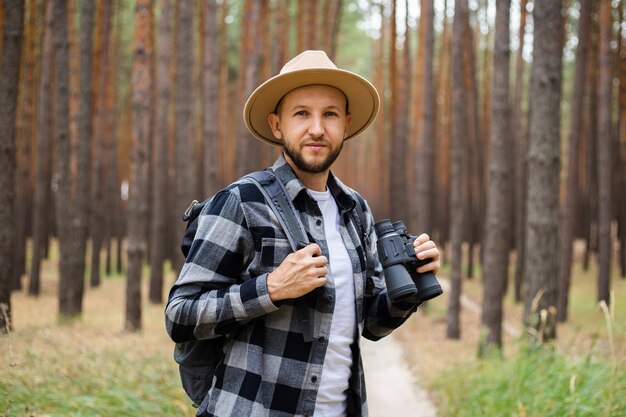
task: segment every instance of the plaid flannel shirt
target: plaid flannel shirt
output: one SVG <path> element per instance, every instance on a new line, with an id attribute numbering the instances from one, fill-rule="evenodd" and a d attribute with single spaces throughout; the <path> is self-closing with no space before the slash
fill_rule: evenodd
<path id="1" fill-rule="evenodd" d="M 226 337 L 223 361 L 217 365 L 212 387 L 208 394 L 206 415 L 219 417 L 240 416 L 312 416 L 329 336 L 335 300 L 334 284 L 329 280 L 326 285 L 301 298 L 274 303 L 270 300 L 266 280 L 267 274 L 276 268 L 292 250 L 278 220 L 256 186 L 243 180 L 235 183 L 218 193 L 200 214 L 198 230 L 189 254 L 170 295 L 165 316 L 167 331 L 175 342 Z M 343 184 L 330 173 L 328 187 L 336 200 L 342 220 L 341 234 L 352 263 L 356 300 L 356 313 L 359 333 L 368 339 L 377 340 L 387 335 L 406 320 L 417 307 L 416 298 L 391 304 L 386 292 L 381 266 L 375 254 L 375 244 L 363 249 L 358 228 L 353 223 L 349 211 L 360 203 L 366 216 L 364 227 L 371 242 L 375 242 L 372 214 L 364 200 L 354 191 Z M 310 240 L 318 244 L 324 256 L 329 257 L 321 212 L 282 155 L 273 166 L 274 173 L 284 184 L 299 213 Z M 359 337 L 354 335 L 352 376 L 349 382 L 348 416 L 367 416 L 366 396 L 362 364 L 359 347 Z M 374 271 L 367 271 L 364 250 L 370 251 L 376 260 Z"/>

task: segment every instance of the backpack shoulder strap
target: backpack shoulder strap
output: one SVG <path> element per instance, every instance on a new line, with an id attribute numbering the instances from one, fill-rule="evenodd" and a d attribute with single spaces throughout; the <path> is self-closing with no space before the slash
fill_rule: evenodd
<path id="1" fill-rule="evenodd" d="M 251 173 L 243 177 L 245 179 L 250 179 L 252 183 L 256 185 L 263 194 L 266 200 L 276 215 L 286 233 L 287 237 L 294 252 L 308 245 L 309 241 L 303 225 L 291 200 L 288 196 L 287 191 L 284 185 L 274 174 L 271 170 L 264 170 Z"/>

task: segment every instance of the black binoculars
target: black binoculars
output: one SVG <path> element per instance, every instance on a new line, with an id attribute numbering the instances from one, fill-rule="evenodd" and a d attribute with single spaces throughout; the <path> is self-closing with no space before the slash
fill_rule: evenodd
<path id="1" fill-rule="evenodd" d="M 419 273 L 415 270 L 420 266 L 429 263 L 430 259 L 419 260 L 416 256 L 413 243 L 417 237 L 410 235 L 403 221 L 397 221 L 392 224 L 390 220 L 384 219 L 374 225 L 375 231 L 378 237 L 377 244 L 377 253 L 383 268 L 387 290 L 391 301 L 395 302 L 416 294 L 419 302 L 423 302 L 441 295 L 443 291 L 433 272 Z"/>

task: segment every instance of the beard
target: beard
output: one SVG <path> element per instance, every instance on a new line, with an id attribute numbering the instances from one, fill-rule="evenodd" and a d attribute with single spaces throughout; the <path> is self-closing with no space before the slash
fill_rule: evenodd
<path id="1" fill-rule="evenodd" d="M 323 161 L 315 162 L 310 162 L 305 159 L 301 151 L 285 141 L 283 143 L 283 148 L 285 153 L 293 162 L 298 169 L 304 172 L 317 174 L 327 171 L 337 158 L 342 150 L 343 145 L 343 141 L 335 148 L 330 150 L 330 152 Z"/>

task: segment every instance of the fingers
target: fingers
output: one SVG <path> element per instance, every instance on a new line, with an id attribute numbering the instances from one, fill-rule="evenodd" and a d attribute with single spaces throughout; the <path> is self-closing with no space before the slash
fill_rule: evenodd
<path id="1" fill-rule="evenodd" d="M 418 246 L 430 241 L 430 238 L 428 234 L 424 233 L 422 233 L 417 237 L 413 243 L 413 245 L 417 247 Z"/>
<path id="2" fill-rule="evenodd" d="M 310 292 L 316 288 L 320 287 L 326 284 L 327 280 L 326 276 L 328 272 L 326 266 L 328 262 L 327 258 L 323 256 L 320 247 L 316 244 L 311 244 L 293 253 L 289 254 L 281 264 L 273 271 L 267 275 L 267 283 L 270 299 L 274 301 L 291 298 L 297 298 Z"/>
<path id="3" fill-rule="evenodd" d="M 440 267 L 440 254 L 436 245 L 427 234 L 423 233 L 414 240 L 414 245 L 416 256 L 419 260 L 430 259 L 430 262 L 417 268 L 417 273 L 422 273 L 432 271 L 436 273 Z"/>
<path id="4" fill-rule="evenodd" d="M 439 252 L 435 243 L 430 239 L 428 235 L 424 233 L 417 237 L 413 243 L 415 250 L 418 259 L 424 259 L 436 257 L 437 259 L 439 256 Z"/>
<path id="5" fill-rule="evenodd" d="M 319 245 L 312 243 L 301 249 L 297 253 L 301 254 L 304 257 L 311 257 L 310 261 L 312 266 L 320 267 L 325 265 L 328 263 L 328 259 L 324 256 L 323 256 Z"/>
<path id="6" fill-rule="evenodd" d="M 322 254 L 321 249 L 318 244 L 314 243 L 312 243 L 297 251 L 312 256 L 318 256 Z"/>
<path id="7" fill-rule="evenodd" d="M 439 271 L 440 267 L 440 262 L 441 261 L 437 260 L 428 263 L 417 268 L 416 271 L 419 273 L 423 273 L 431 271 L 432 272 L 436 274 Z"/>

